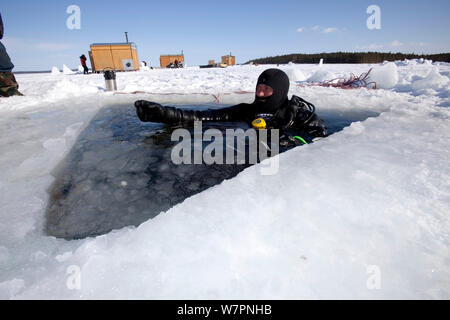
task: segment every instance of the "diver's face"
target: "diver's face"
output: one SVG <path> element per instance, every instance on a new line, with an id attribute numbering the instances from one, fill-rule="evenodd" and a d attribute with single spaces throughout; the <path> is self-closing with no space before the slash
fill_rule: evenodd
<path id="1" fill-rule="evenodd" d="M 272 87 L 269 86 L 264 84 L 258 84 L 256 88 L 256 93 L 257 97 L 261 98 L 265 98 L 269 97 L 273 94 L 273 90 Z"/>

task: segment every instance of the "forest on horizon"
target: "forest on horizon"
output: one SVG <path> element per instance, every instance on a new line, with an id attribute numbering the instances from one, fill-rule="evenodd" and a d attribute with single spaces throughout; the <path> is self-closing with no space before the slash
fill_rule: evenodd
<path id="1" fill-rule="evenodd" d="M 450 53 L 431 54 L 421 55 L 412 53 L 410 54 L 385 52 L 334 52 L 332 53 L 303 54 L 299 53 L 254 59 L 244 63 L 247 64 L 251 63 L 262 64 L 286 64 L 290 62 L 294 63 L 317 64 L 322 58 L 324 63 L 380 63 L 384 61 L 392 61 L 408 59 L 417 59 L 421 58 L 435 61 L 446 62 L 450 62 Z"/>

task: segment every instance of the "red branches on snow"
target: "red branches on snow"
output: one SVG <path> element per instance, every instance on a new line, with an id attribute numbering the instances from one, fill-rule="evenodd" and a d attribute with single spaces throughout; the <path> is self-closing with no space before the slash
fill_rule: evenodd
<path id="1" fill-rule="evenodd" d="M 376 83 L 373 81 L 368 82 L 370 73 L 372 69 L 371 67 L 368 72 L 364 73 L 363 72 L 360 76 L 356 76 L 352 73 L 350 74 L 350 78 L 347 79 L 343 77 L 333 79 L 320 82 L 316 82 L 299 84 L 298 86 L 302 87 L 307 86 L 314 86 L 331 87 L 345 89 L 370 88 L 368 87 L 371 85 L 370 89 L 376 89 Z"/>

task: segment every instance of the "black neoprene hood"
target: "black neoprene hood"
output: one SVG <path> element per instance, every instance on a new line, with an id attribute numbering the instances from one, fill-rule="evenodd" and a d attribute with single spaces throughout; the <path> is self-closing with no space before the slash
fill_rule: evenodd
<path id="1" fill-rule="evenodd" d="M 271 87 L 273 90 L 273 94 L 269 97 L 265 97 L 261 98 L 255 95 L 255 101 L 264 112 L 274 112 L 281 106 L 285 103 L 288 98 L 289 84 L 289 79 L 285 72 L 279 69 L 272 68 L 264 71 L 259 77 L 257 82 L 257 86 L 260 84 L 264 84 Z"/>

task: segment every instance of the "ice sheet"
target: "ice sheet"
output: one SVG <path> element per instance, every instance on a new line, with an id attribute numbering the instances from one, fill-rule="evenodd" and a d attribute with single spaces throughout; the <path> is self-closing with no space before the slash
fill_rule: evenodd
<path id="1" fill-rule="evenodd" d="M 398 83 L 389 90 L 345 90 L 318 87 L 298 88 L 292 81 L 290 94 L 296 94 L 315 104 L 319 113 L 373 112 L 381 115 L 355 122 L 327 139 L 283 153 L 280 157 L 280 172 L 273 176 L 261 176 L 256 164 L 232 179 L 191 197 L 138 227 L 126 227 L 95 238 L 67 241 L 45 235 L 45 211 L 48 199 L 47 190 L 54 180 L 52 171 L 76 143 L 78 136 L 102 107 L 113 104 L 132 104 L 134 100 L 144 99 L 167 103 L 212 103 L 218 94 L 221 103 L 232 104 L 252 101 L 252 94 L 223 94 L 240 90 L 253 91 L 257 76 L 266 68 L 275 66 L 238 66 L 222 69 L 153 70 L 117 74 L 119 91 L 143 90 L 150 93 L 117 95 L 105 92 L 102 75 L 16 75 L 25 97 L 0 99 L 0 298 L 189 298 L 247 298 L 251 299 L 348 298 L 407 298 L 448 299 L 450 295 L 449 231 L 450 173 L 449 83 L 450 65 L 416 61 L 411 63 L 397 62 Z M 338 76 L 366 73 L 372 65 L 334 65 L 322 64 L 322 68 Z M 315 65 L 285 65 L 282 69 L 299 69 L 307 80 L 319 67 Z M 82 285 L 78 288 L 69 285 L 78 269 Z M 427 76 L 433 81 L 433 88 L 426 85 Z M 372 286 L 378 276 L 379 288 Z M 163 95 L 172 91 L 180 95 Z"/>

